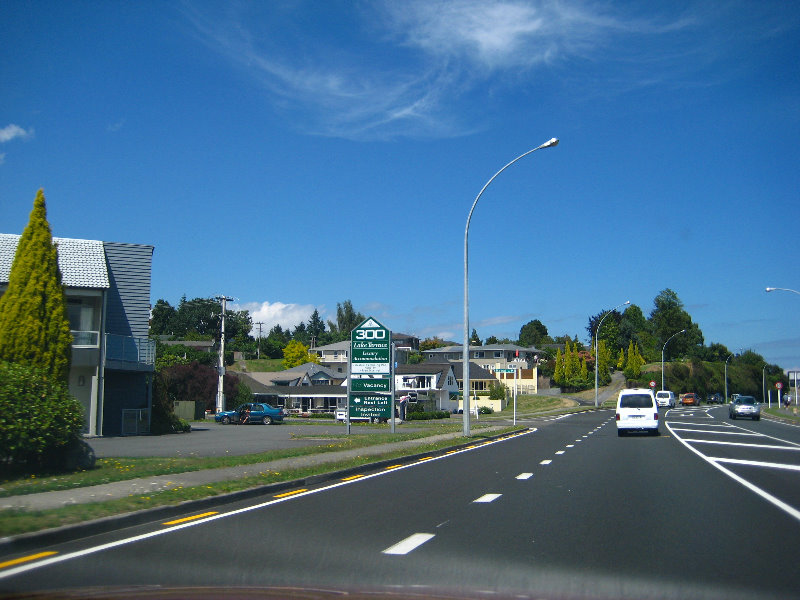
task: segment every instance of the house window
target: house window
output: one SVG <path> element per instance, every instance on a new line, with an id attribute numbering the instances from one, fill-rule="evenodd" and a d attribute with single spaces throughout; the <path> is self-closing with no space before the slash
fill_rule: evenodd
<path id="1" fill-rule="evenodd" d="M 485 354 L 483 351 L 476 351 L 474 354 L 474 358 L 484 358 Z"/>
<path id="2" fill-rule="evenodd" d="M 494 354 L 494 358 L 502 358 L 502 351 L 495 351 Z"/>

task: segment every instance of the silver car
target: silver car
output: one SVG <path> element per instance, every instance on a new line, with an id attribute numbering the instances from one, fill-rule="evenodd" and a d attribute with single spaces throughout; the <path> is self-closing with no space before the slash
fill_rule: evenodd
<path id="1" fill-rule="evenodd" d="M 761 406 L 760 405 L 753 396 L 738 396 L 729 406 L 729 417 L 734 420 L 740 417 L 748 417 L 754 420 L 760 420 L 761 410 Z"/>

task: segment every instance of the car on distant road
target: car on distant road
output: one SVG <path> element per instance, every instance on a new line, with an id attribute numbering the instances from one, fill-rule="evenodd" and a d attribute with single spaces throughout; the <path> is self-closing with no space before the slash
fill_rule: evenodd
<path id="1" fill-rule="evenodd" d="M 700 406 L 700 398 L 698 394 L 694 393 L 685 393 L 680 396 L 681 405 L 686 406 Z"/>
<path id="2" fill-rule="evenodd" d="M 629 432 L 642 431 L 655 435 L 659 435 L 659 414 L 653 391 L 647 388 L 621 389 L 618 398 L 616 412 L 617 435 L 621 437 Z"/>
<path id="3" fill-rule="evenodd" d="M 706 401 L 708 404 L 717 403 L 715 404 L 720 404 L 722 403 L 722 399 L 720 394 L 718 393 L 714 393 L 712 394 L 708 394 Z"/>
<path id="4" fill-rule="evenodd" d="M 761 410 L 761 406 L 753 396 L 740 396 L 729 405 L 729 417 L 734 420 L 740 417 L 748 417 L 754 420 L 760 420 Z"/>
<path id="5" fill-rule="evenodd" d="M 265 403 L 247 403 L 241 405 L 234 410 L 218 412 L 215 416 L 215 421 L 224 424 L 236 423 L 247 424 L 259 423 L 266 425 L 274 423 L 281 423 L 286 415 L 284 409 L 277 408 Z"/>
<path id="6" fill-rule="evenodd" d="M 655 397 L 657 403 L 659 407 L 663 407 L 674 408 L 676 404 L 676 397 L 674 392 L 662 390 L 657 392 Z"/>

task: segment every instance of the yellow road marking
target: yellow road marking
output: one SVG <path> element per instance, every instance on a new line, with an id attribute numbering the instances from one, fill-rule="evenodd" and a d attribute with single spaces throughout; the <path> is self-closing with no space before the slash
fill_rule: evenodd
<path id="1" fill-rule="evenodd" d="M 394 465 L 386 467 L 386 470 L 396 469 L 401 467 L 404 465 L 397 464 L 399 465 Z"/>
<path id="2" fill-rule="evenodd" d="M 349 481 L 364 477 L 364 475 L 362 475 L 358 474 L 360 475 L 355 475 L 343 478 L 342 481 Z"/>
<path id="3" fill-rule="evenodd" d="M 0 563 L 0 569 L 1 569 L 32 561 L 57 554 L 57 552 L 53 551 L 47 551 L 7 561 Z"/>
<path id="4" fill-rule="evenodd" d="M 424 457 L 419 459 L 419 462 L 425 461 L 433 459 L 432 455 L 427 457 Z"/>
<path id="5" fill-rule="evenodd" d="M 300 489 L 296 490 L 273 496 L 276 498 L 281 498 L 290 496 L 302 493 L 308 491 L 307 489 Z"/>
<path id="6" fill-rule="evenodd" d="M 187 517 L 163 523 L 163 525 L 174 525 L 194 520 L 213 515 L 218 514 L 217 512 L 208 512 L 189 517 Z"/>

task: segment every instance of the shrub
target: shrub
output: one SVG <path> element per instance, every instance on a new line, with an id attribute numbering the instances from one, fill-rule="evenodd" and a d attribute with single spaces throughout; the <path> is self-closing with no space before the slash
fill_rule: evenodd
<path id="1" fill-rule="evenodd" d="M 82 405 L 70 395 L 66 386 L 40 370 L 19 364 L 0 362 L 0 465 L 24 465 L 28 469 L 47 468 L 66 468 L 66 461 L 81 445 L 80 433 L 84 424 Z"/>
<path id="2" fill-rule="evenodd" d="M 406 420 L 426 420 L 441 419 L 450 418 L 450 413 L 447 411 L 443 411 L 437 410 L 435 411 L 418 411 L 408 412 L 406 416 Z"/>
<path id="3" fill-rule="evenodd" d="M 492 408 L 487 406 L 480 406 L 478 410 L 479 414 L 491 414 L 494 412 Z"/>

